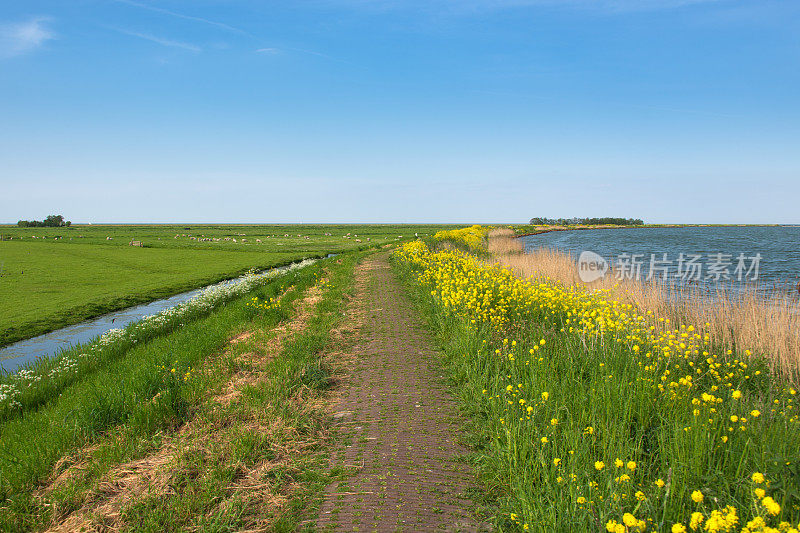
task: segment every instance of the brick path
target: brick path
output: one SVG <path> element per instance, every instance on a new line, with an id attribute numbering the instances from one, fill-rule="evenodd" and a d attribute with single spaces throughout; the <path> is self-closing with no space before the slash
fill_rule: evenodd
<path id="1" fill-rule="evenodd" d="M 316 527 L 322 531 L 484 531 L 484 527 L 469 514 L 473 505 L 466 494 L 475 484 L 469 466 L 462 461 L 466 450 L 457 444 L 459 425 L 457 409 L 447 392 L 432 339 L 425 326 L 388 264 L 386 254 L 368 259 L 356 272 L 356 307 L 362 318 L 350 374 L 341 387 L 341 398 L 336 410 L 341 446 L 333 453 L 333 464 L 352 469 L 355 473 L 345 481 L 328 487 Z"/>

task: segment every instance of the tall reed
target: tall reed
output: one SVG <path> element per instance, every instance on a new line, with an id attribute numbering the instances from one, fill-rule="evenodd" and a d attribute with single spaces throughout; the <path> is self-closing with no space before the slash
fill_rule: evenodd
<path id="1" fill-rule="evenodd" d="M 543 247 L 524 254 L 522 244 L 510 229 L 493 229 L 489 233 L 487 246 L 493 261 L 506 266 L 522 277 L 539 279 L 544 278 L 569 286 L 582 286 L 589 290 L 607 291 L 609 298 L 633 305 L 643 314 L 652 319 L 652 325 L 659 328 L 674 324 L 708 325 L 705 329 L 709 334 L 713 343 L 744 353 L 750 352 L 765 356 L 773 370 L 795 381 L 800 377 L 800 315 L 797 302 L 784 293 L 776 291 L 761 292 L 754 289 L 739 291 L 721 285 L 709 290 L 694 285 L 670 284 L 654 281 L 618 280 L 610 275 L 590 283 L 583 282 L 579 277 L 575 258 L 569 254 Z"/>

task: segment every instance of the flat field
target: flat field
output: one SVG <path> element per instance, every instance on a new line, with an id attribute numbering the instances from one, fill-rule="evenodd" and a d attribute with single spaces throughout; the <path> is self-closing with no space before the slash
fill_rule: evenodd
<path id="1" fill-rule="evenodd" d="M 114 310 L 164 297 L 236 276 L 250 269 L 263 269 L 342 251 L 369 247 L 412 237 L 417 233 L 421 236 L 453 226 L 391 225 L 130 225 L 89 226 L 77 225 L 69 228 L 21 228 L 0 225 L 0 346 L 62 327 Z M 133 241 L 141 241 L 142 247 L 129 245 Z"/>

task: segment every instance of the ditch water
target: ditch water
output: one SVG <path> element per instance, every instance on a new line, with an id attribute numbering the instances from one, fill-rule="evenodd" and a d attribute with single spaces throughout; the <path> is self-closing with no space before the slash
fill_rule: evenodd
<path id="1" fill-rule="evenodd" d="M 14 373 L 24 365 L 42 357 L 51 357 L 75 345 L 88 342 L 112 329 L 122 329 L 127 325 L 192 299 L 208 287 L 204 287 L 148 303 L 116 311 L 42 335 L 14 343 L 0 349 L 0 373 Z M 211 285 L 212 286 L 222 286 L 240 283 L 243 278 L 236 278 Z M 282 273 L 288 270 L 290 266 L 283 266 L 271 270 Z M 336 254 L 329 254 L 329 258 Z"/>
<path id="2" fill-rule="evenodd" d="M 642 280 L 645 279 L 651 267 L 657 267 L 653 277 L 660 278 L 665 274 L 672 279 L 678 279 L 710 285 L 718 281 L 735 286 L 754 286 L 763 291 L 777 290 L 793 297 L 798 296 L 800 277 L 800 226 L 740 227 L 725 227 L 631 228 L 557 231 L 521 237 L 527 252 L 543 247 L 570 253 L 576 260 L 583 251 L 590 251 L 598 254 L 617 270 L 620 265 L 626 274 L 632 274 L 631 257 L 636 253 Z M 694 268 L 687 277 L 687 260 L 692 256 L 697 256 Z M 754 271 L 749 268 L 757 263 L 757 279 L 752 279 Z M 740 253 L 745 267 L 738 271 Z"/>

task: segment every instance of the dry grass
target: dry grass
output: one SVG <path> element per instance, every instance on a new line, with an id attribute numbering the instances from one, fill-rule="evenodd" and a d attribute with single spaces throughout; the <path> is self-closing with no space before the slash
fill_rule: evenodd
<path id="1" fill-rule="evenodd" d="M 737 347 L 739 352 L 748 349 L 757 354 L 766 356 L 773 369 L 795 381 L 800 377 L 800 315 L 797 311 L 797 303 L 782 293 L 759 294 L 754 291 L 731 292 L 721 288 L 710 293 L 696 286 L 668 286 L 655 282 L 619 281 L 610 276 L 588 284 L 580 280 L 574 258 L 567 254 L 549 249 L 540 249 L 524 254 L 521 242 L 514 238 L 512 230 L 496 229 L 489 233 L 488 247 L 496 262 L 509 267 L 524 278 L 547 279 L 569 286 L 577 286 L 608 291 L 610 298 L 634 305 L 642 314 L 652 312 L 654 326 L 664 326 L 658 319 L 669 319 L 673 325 L 686 324 L 702 325 L 707 323 L 712 343 L 725 349 Z"/>

